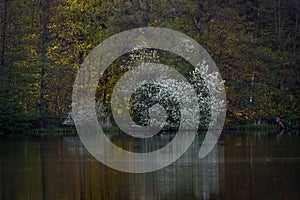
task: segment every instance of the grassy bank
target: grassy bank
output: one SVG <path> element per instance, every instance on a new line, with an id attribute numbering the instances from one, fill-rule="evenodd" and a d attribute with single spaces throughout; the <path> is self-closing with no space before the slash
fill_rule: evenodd
<path id="1" fill-rule="evenodd" d="M 274 134 L 281 130 L 279 128 L 276 124 L 261 124 L 259 125 L 251 124 L 231 125 L 233 124 L 229 125 L 225 125 L 224 130 L 225 133 L 232 132 L 230 131 L 236 132 L 242 134 L 255 134 L 259 133 L 268 134 Z"/>
<path id="2" fill-rule="evenodd" d="M 75 127 L 66 128 L 47 128 L 41 129 L 43 128 L 30 130 L 25 132 L 25 134 L 32 135 L 42 136 L 42 135 L 62 136 L 76 136 L 77 134 Z"/>
<path id="3" fill-rule="evenodd" d="M 241 134 L 258 134 L 256 133 L 265 134 L 274 134 L 278 132 L 279 130 L 278 126 L 275 124 L 263 124 L 259 125 L 249 124 L 245 124 L 241 125 L 225 125 L 224 128 L 224 134 L 228 133 L 233 132 Z M 63 136 L 76 136 L 78 135 L 76 130 L 75 127 L 69 127 L 63 128 L 59 127 L 61 128 L 53 128 L 39 129 L 35 129 L 25 132 L 25 134 L 32 135 L 36 135 Z M 103 128 L 103 132 L 104 131 L 106 135 L 117 135 L 122 134 L 122 131 L 117 127 L 111 127 L 109 128 Z"/>
<path id="4" fill-rule="evenodd" d="M 75 127 L 68 127 L 64 128 L 58 127 L 60 128 L 49 128 L 39 129 L 35 129 L 28 131 L 25 132 L 25 134 L 32 135 L 40 136 L 44 135 L 51 136 L 76 136 L 78 135 Z M 107 135 L 116 135 L 121 134 L 121 130 L 117 127 L 112 127 L 108 128 L 103 128 L 104 133 Z"/>

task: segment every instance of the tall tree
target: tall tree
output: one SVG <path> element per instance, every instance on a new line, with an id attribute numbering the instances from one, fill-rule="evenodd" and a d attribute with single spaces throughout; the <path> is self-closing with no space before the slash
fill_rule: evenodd
<path id="1" fill-rule="evenodd" d="M 40 102 L 39 107 L 41 118 L 40 124 L 42 128 L 43 127 L 44 127 L 45 104 L 45 70 L 47 63 L 47 52 L 48 34 L 49 14 L 49 0 L 43 0 L 40 2 L 41 10 L 41 25 L 42 29 L 41 38 L 41 57 L 40 82 Z"/>

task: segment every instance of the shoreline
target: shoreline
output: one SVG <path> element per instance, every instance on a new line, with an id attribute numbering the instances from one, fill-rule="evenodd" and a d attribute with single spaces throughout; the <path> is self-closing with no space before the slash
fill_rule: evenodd
<path id="1" fill-rule="evenodd" d="M 252 124 L 227 124 L 223 126 L 222 134 L 230 134 L 230 132 L 239 132 L 239 134 L 257 134 L 258 131 L 263 133 L 261 134 L 275 134 L 281 132 L 299 131 L 300 127 L 291 128 L 285 129 L 281 129 L 275 124 L 262 124 L 258 125 Z M 48 136 L 78 136 L 75 126 L 71 126 L 69 127 L 61 127 L 45 128 L 41 129 L 41 128 L 29 130 L 23 131 L 25 132 L 13 133 L 7 133 L 1 132 L 0 135 L 21 134 L 25 135 Z M 103 128 L 104 132 L 108 135 L 118 135 L 124 133 L 117 127 L 110 127 L 108 128 Z M 164 130 L 163 132 L 167 133 L 170 132 L 170 133 L 175 131 L 173 130 Z M 200 132 L 206 130 L 199 130 Z"/>

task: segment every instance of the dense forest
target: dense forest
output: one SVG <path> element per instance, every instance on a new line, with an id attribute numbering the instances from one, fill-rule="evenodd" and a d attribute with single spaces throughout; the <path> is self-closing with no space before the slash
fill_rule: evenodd
<path id="1" fill-rule="evenodd" d="M 300 10 L 299 0 L 1 0 L 0 7 L 0 132 L 17 132 L 30 128 L 59 126 L 71 110 L 72 96 L 72 89 L 78 68 L 90 51 L 100 43 L 109 37 L 122 31 L 140 27 L 164 27 L 184 33 L 199 42 L 209 53 L 216 63 L 225 82 L 226 92 L 228 102 L 226 123 L 251 123 L 269 116 L 277 116 L 283 119 L 288 123 L 298 125 L 300 120 L 300 56 L 300 24 L 299 20 Z M 111 70 L 101 78 L 102 85 L 98 88 L 99 100 L 105 106 L 109 105 L 109 97 L 116 79 L 121 73 Z"/>

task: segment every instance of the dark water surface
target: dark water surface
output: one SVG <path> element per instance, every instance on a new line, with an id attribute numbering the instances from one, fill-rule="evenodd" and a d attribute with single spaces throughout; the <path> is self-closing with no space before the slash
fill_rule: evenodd
<path id="1" fill-rule="evenodd" d="M 111 169 L 103 165 L 96 160 L 85 150 L 78 137 L 33 137 L 17 135 L 4 136 L 0 137 L 0 199 L 18 199 L 22 200 L 29 199 L 68 199 L 72 200 L 79 199 L 103 199 L 107 200 L 114 199 L 120 200 L 133 199 L 176 199 L 180 200 L 197 199 L 300 199 L 300 135 L 295 133 L 286 133 L 282 135 L 240 135 L 229 133 L 221 137 L 218 144 L 214 149 L 205 159 L 199 160 L 197 157 L 200 146 L 196 141 L 186 153 L 178 160 L 169 166 L 158 171 L 144 174 L 129 174 Z M 128 137 L 118 136 L 111 139 L 119 146 L 123 146 L 135 148 L 146 148 L 147 144 L 143 145 L 136 145 Z M 167 136 L 159 136 L 164 140 L 168 140 Z"/>

